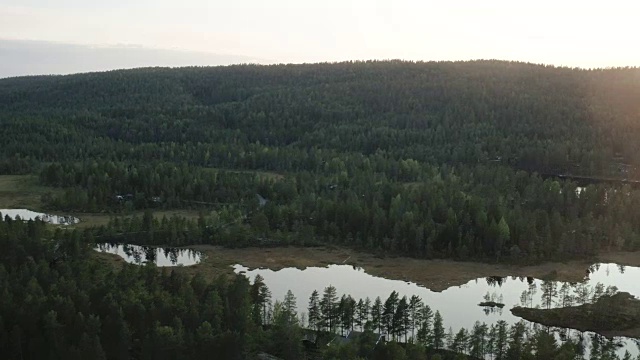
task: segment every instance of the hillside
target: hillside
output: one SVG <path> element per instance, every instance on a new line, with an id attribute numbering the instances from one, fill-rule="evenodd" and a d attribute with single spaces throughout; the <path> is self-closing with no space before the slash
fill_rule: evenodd
<path id="1" fill-rule="evenodd" d="M 164 69 L 154 68 L 63 76 L 0 79 L 0 174 L 38 174 L 41 184 L 59 189 L 42 197 L 43 208 L 70 211 L 122 213 L 133 209 L 193 207 L 197 204 L 223 204 L 218 221 L 226 224 L 240 217 L 258 193 L 269 200 L 266 207 L 252 210 L 243 225 L 180 241 L 249 245 L 258 237 L 284 243 L 339 243 L 375 250 L 387 250 L 419 257 L 493 258 L 540 258 L 590 255 L 604 249 L 630 250 L 640 248 L 640 217 L 632 209 L 640 206 L 640 194 L 628 185 L 595 184 L 576 192 L 578 183 L 547 177 L 554 174 L 580 175 L 588 178 L 639 179 L 640 121 L 640 69 L 584 70 L 495 61 L 411 63 L 398 61 L 323 64 Z M 133 194 L 126 206 L 113 200 L 117 194 Z M 253 176 L 254 171 L 270 171 L 279 177 Z"/>
<path id="2" fill-rule="evenodd" d="M 138 143 L 166 141 L 179 142 L 221 142 L 221 137 L 245 147 L 256 143 L 277 147 L 333 149 L 337 151 L 371 154 L 381 150 L 393 157 L 438 163 L 474 163 L 500 159 L 506 163 L 540 171 L 560 170 L 591 175 L 609 172 L 612 160 L 637 165 L 640 106 L 640 69 L 595 70 L 591 71 L 492 61 L 449 63 L 412 63 L 382 62 L 265 66 L 242 66 L 170 69 L 156 68 L 63 76 L 16 78 L 0 80 L 0 105 L 4 127 L 25 125 L 24 116 L 43 133 L 50 133 L 50 127 L 73 129 L 68 135 Z M 255 164 L 279 170 L 291 170 L 281 165 Z M 9 145 L 14 134 L 5 131 L 5 146 Z M 51 120 L 62 118 L 45 127 L 38 120 Z M 24 148 L 19 153 L 29 155 Z"/>

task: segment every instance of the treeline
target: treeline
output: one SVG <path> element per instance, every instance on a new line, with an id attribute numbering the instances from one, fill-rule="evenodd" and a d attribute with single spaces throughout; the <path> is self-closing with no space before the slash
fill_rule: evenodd
<path id="1" fill-rule="evenodd" d="M 117 267 L 90 256 L 92 232 L 56 230 L 39 221 L 14 221 L 8 218 L 0 222 L 0 312 L 0 352 L 5 359 L 207 359 L 213 356 L 228 359 L 256 359 L 265 353 L 285 359 L 356 359 L 363 356 L 373 359 L 398 359 L 477 358 L 491 354 L 498 359 L 572 359 L 581 352 L 579 343 L 571 340 L 561 345 L 545 330 L 528 330 L 520 323 L 509 329 L 504 321 L 490 327 L 479 323 L 472 329 L 445 333 L 441 317 L 418 298 L 400 297 L 394 292 L 383 302 L 377 299 L 367 306 L 367 300 L 356 301 L 347 295 L 337 299 L 334 288 L 328 287 L 321 296 L 316 292 L 311 296 L 307 323 L 328 342 L 335 337 L 331 330 L 361 328 L 363 333 L 359 340 L 344 344 L 333 342 L 328 346 L 305 348 L 303 342 L 305 330 L 296 310 L 296 298 L 290 291 L 283 301 L 271 305 L 269 290 L 259 278 L 252 284 L 244 276 L 219 277 L 211 282 L 199 275 L 189 278 L 177 271 L 161 270 L 152 265 L 138 266 L 125 264 Z M 591 359 L 615 359 L 613 344 L 594 337 Z M 374 331 L 389 332 L 388 343 L 378 341 Z"/>
<path id="2" fill-rule="evenodd" d="M 161 271 L 154 266 L 125 265 L 120 270 L 94 259 L 91 255 L 93 245 L 87 242 L 91 235 L 73 231 L 51 231 L 44 222 L 0 220 L 0 310 L 0 353 L 4 359 L 209 359 L 213 355 L 226 359 L 255 359 L 258 352 L 296 351 L 301 355 L 302 343 L 282 344 L 289 336 L 286 329 L 275 326 L 264 328 L 254 313 L 253 288 L 245 277 L 219 277 L 211 282 L 198 275 L 189 278 L 175 271 Z M 287 359 L 299 359 L 301 356 L 291 356 Z"/>
<path id="3" fill-rule="evenodd" d="M 593 255 L 601 250 L 635 250 L 640 248 L 640 196 L 635 188 L 603 184 L 590 185 L 541 178 L 537 173 L 573 174 L 637 179 L 640 91 L 640 70 L 632 68 L 593 71 L 494 61 L 417 63 L 390 61 L 329 64 L 130 70 L 57 77 L 0 79 L 0 174 L 37 174 L 42 184 L 56 188 L 42 197 L 43 206 L 52 210 L 128 214 L 137 210 L 185 208 L 216 211 L 208 231 L 201 227 L 191 240 L 163 225 L 168 244 L 178 243 L 293 244 L 339 244 L 374 251 L 426 258 L 531 261 Z M 139 232 L 134 223 L 127 230 L 113 225 L 109 232 Z M 158 232 L 152 243 L 165 237 Z"/>
<path id="4" fill-rule="evenodd" d="M 498 159 L 512 165 L 547 172 L 556 171 L 584 173 L 589 175 L 618 173 L 612 164 L 614 157 L 637 166 L 637 109 L 639 69 L 584 70 L 495 61 L 420 63 L 387 61 L 326 64 L 264 66 L 253 65 L 207 68 L 145 69 L 55 77 L 13 78 L 0 81 L 0 109 L 5 130 L 1 139 L 6 154 L 21 154 L 39 161 L 82 160 L 88 156 L 111 159 L 115 156 L 148 156 L 207 165 L 207 161 L 231 159 L 211 165 L 240 167 L 240 163 L 278 170 L 289 170 L 287 162 L 259 164 L 263 150 L 306 152 L 309 147 L 367 154 L 383 151 L 396 160 L 410 158 L 429 163 L 475 163 Z"/>
<path id="5" fill-rule="evenodd" d="M 388 180 L 384 174 L 368 171 L 354 172 L 340 180 L 329 174 L 298 173 L 279 180 L 267 180 L 257 175 L 241 174 L 208 174 L 201 182 L 197 174 L 203 170 L 185 171 L 183 178 L 177 170 L 172 177 L 162 177 L 151 172 L 142 177 L 123 177 L 123 182 L 105 177 L 103 190 L 98 180 L 88 180 L 81 175 L 70 178 L 78 186 L 44 198 L 46 204 L 57 210 L 75 209 L 74 199 L 90 199 L 83 192 L 106 194 L 104 209 L 111 209 L 115 215 L 126 215 L 126 208 L 147 207 L 151 199 L 142 192 L 154 187 L 155 179 L 164 179 L 158 188 L 172 192 L 169 197 L 161 190 L 156 191 L 161 201 L 151 205 L 172 208 L 172 203 L 163 199 L 172 198 L 173 203 L 202 210 L 201 219 L 154 220 L 152 215 L 145 224 L 140 218 L 120 219 L 98 231 L 110 241 L 148 244 L 185 245 L 202 243 L 238 246 L 273 244 L 315 245 L 319 243 L 339 244 L 372 251 L 389 252 L 422 258 L 448 258 L 490 260 L 526 260 L 555 259 L 592 255 L 601 250 L 634 250 L 640 247 L 639 213 L 630 210 L 640 207 L 640 192 L 627 186 L 613 187 L 605 184 L 577 187 L 575 183 L 542 178 L 506 168 L 478 166 L 472 170 L 428 171 L 420 172 L 421 182 L 406 183 Z M 114 194 L 134 188 L 132 200 L 117 201 Z M 55 164 L 44 169 L 42 177 L 48 177 L 49 169 L 56 168 Z M 135 172 L 137 167 L 131 166 L 129 172 Z M 75 174 L 71 171 L 59 174 Z"/>
<path id="6" fill-rule="evenodd" d="M 306 313 L 299 314 L 296 305 L 296 297 L 291 291 L 287 292 L 283 301 L 277 300 L 272 305 L 270 292 L 258 274 L 253 285 L 257 295 L 256 310 L 267 324 L 273 321 L 274 316 L 284 317 L 284 322 L 311 330 L 325 337 L 305 337 L 298 332 L 299 339 L 317 339 L 315 345 L 320 348 L 324 359 L 420 359 L 435 358 L 516 360 L 523 359 L 573 359 L 587 357 L 591 359 L 618 359 L 616 342 L 597 335 L 589 336 L 581 334 L 571 335 L 571 330 L 561 330 L 560 342 L 554 332 L 547 328 L 522 322 L 509 326 L 503 319 L 490 326 L 477 321 L 471 329 L 461 329 L 455 334 L 451 328 L 447 331 L 439 311 L 435 312 L 417 296 L 401 297 L 394 290 L 383 302 L 378 296 L 373 302 L 369 298 L 356 300 L 349 295 L 337 296 L 336 287 L 327 286 L 322 293 L 315 291 L 310 296 Z M 565 287 L 558 293 L 554 282 L 545 282 L 542 286 L 542 300 L 561 305 L 574 295 L 564 293 Z M 595 302 L 600 296 L 611 296 L 616 290 L 612 288 L 605 290 L 601 283 L 590 290 L 581 284 L 575 287 L 576 298 L 582 296 L 586 290 L 586 299 L 580 302 Z M 631 359 L 631 355 L 627 352 L 623 359 Z M 329 345 L 326 350 L 322 350 L 326 341 Z M 587 341 L 592 346 L 585 348 Z M 350 341 L 339 341 L 345 338 Z"/>
<path id="7" fill-rule="evenodd" d="M 92 160 L 82 163 L 54 163 L 45 167 L 40 174 L 40 183 L 66 190 L 57 195 L 47 195 L 42 199 L 45 206 L 68 211 L 79 211 L 96 212 L 103 210 L 121 211 L 156 207 L 175 208 L 204 205 L 237 204 L 246 201 L 257 202 L 256 196 L 261 189 L 269 185 L 266 180 L 245 174 L 196 168 L 188 165 L 162 162 L 156 164 L 109 162 Z"/>

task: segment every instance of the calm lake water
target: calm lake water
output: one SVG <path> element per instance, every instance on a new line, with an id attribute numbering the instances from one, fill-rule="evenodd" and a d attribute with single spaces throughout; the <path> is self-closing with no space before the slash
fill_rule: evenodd
<path id="1" fill-rule="evenodd" d="M 15 219 L 18 217 L 23 220 L 34 220 L 38 219 L 45 222 L 58 225 L 69 225 L 77 223 L 81 221 L 77 218 L 71 216 L 55 215 L 48 214 L 36 212 L 26 209 L 0 209 L 0 219 L 4 220 L 5 216 L 9 216 L 10 218 Z"/>
<path id="2" fill-rule="evenodd" d="M 356 299 L 369 297 L 373 301 L 378 295 L 384 301 L 392 291 L 397 291 L 401 297 L 417 295 L 435 311 L 439 310 L 444 319 L 447 330 L 450 326 L 455 333 L 461 328 L 471 329 L 476 320 L 490 325 L 501 319 L 511 325 L 523 320 L 509 312 L 512 307 L 523 305 L 521 297 L 524 291 L 535 288 L 535 292 L 526 301 L 529 307 L 542 306 L 542 280 L 512 277 L 502 278 L 482 278 L 473 280 L 464 285 L 453 287 L 441 292 L 435 292 L 414 283 L 376 277 L 368 274 L 361 269 L 346 265 L 330 265 L 326 267 L 313 267 L 303 270 L 288 268 L 277 271 L 266 269 L 257 269 L 251 270 L 241 265 L 234 265 L 234 272 L 243 274 L 253 281 L 256 275 L 260 274 L 271 291 L 273 299 L 282 301 L 287 291 L 291 290 L 297 298 L 298 312 L 306 312 L 310 295 L 316 289 L 322 297 L 322 290 L 331 284 L 335 287 L 339 296 L 346 293 Z M 615 264 L 598 264 L 591 267 L 589 276 L 584 283 L 592 289 L 600 282 L 606 287 L 612 285 L 637 297 L 640 293 L 640 268 L 619 266 Z M 504 309 L 492 311 L 479 306 L 487 292 L 496 299 L 500 298 L 505 305 Z M 620 355 L 626 350 L 635 355 L 639 353 L 638 347 L 633 339 L 619 338 L 622 347 L 619 351 Z M 556 282 L 558 291 L 563 283 Z M 526 322 L 530 327 L 534 324 Z M 577 335 L 577 331 L 572 332 Z"/>
<path id="3" fill-rule="evenodd" d="M 95 249 L 96 251 L 105 252 L 118 255 L 123 258 L 126 262 L 134 264 L 141 265 L 151 262 L 155 263 L 159 267 L 182 266 L 187 266 L 196 264 L 200 262 L 203 256 L 201 252 L 193 250 L 180 248 L 162 248 L 123 244 L 108 244 L 99 244 Z"/>

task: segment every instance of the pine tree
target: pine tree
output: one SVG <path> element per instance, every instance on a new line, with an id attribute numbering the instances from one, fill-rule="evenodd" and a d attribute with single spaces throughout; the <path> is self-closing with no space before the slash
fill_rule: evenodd
<path id="1" fill-rule="evenodd" d="M 452 350 L 459 354 L 463 354 L 467 352 L 467 346 L 469 337 L 467 332 L 465 328 L 461 328 L 458 333 L 456 333 L 451 346 Z"/>
<path id="2" fill-rule="evenodd" d="M 595 285 L 593 292 L 591 300 L 592 303 L 594 303 L 601 297 L 605 294 L 605 288 L 603 284 L 599 282 Z"/>
<path id="3" fill-rule="evenodd" d="M 431 348 L 433 347 L 432 324 L 433 313 L 428 305 L 424 305 L 421 309 L 419 319 L 420 319 L 417 337 L 419 343 L 426 347 Z"/>
<path id="4" fill-rule="evenodd" d="M 469 346 L 471 350 L 470 355 L 476 358 L 485 358 L 487 350 L 486 348 L 487 326 L 486 324 L 480 324 L 480 322 L 476 321 L 473 328 L 469 338 Z"/>
<path id="5" fill-rule="evenodd" d="M 550 359 L 554 358 L 557 348 L 556 340 L 552 334 L 549 334 L 545 331 L 540 330 L 535 333 L 533 340 L 536 353 L 536 357 L 539 359 Z M 592 353 L 592 358 L 598 358 L 597 350 L 594 346 L 595 353 Z"/>
<path id="6" fill-rule="evenodd" d="M 394 332 L 398 338 L 405 334 L 405 343 L 406 341 L 406 336 L 410 322 L 409 305 L 406 296 L 403 296 L 398 302 L 398 304 L 392 320 Z"/>
<path id="7" fill-rule="evenodd" d="M 309 327 L 316 330 L 319 330 L 322 323 L 322 318 L 321 314 L 319 294 L 318 294 L 317 290 L 314 290 L 311 295 L 309 300 L 308 311 L 308 319 Z"/>
<path id="8" fill-rule="evenodd" d="M 557 283 L 553 281 L 544 280 L 541 287 L 542 291 L 542 297 L 543 305 L 548 309 L 550 309 L 554 303 L 554 298 L 558 295 L 557 288 Z"/>
<path id="9" fill-rule="evenodd" d="M 489 329 L 488 334 L 486 346 L 486 353 L 490 355 L 492 360 L 494 356 L 496 348 L 497 330 L 495 324 L 492 324 Z"/>
<path id="10" fill-rule="evenodd" d="M 378 333 L 382 333 L 383 313 L 383 306 L 380 298 L 378 295 L 374 301 L 374 302 L 371 308 L 371 320 L 373 324 L 374 328 Z"/>
<path id="11" fill-rule="evenodd" d="M 264 278 L 258 274 L 255 278 L 252 286 L 251 287 L 250 293 L 253 304 L 253 310 L 254 320 L 259 324 L 266 324 L 267 316 L 266 316 L 268 304 L 271 299 L 271 293 L 270 291 L 264 282 Z"/>
<path id="12" fill-rule="evenodd" d="M 369 318 L 370 302 L 369 298 L 367 297 L 364 302 L 361 298 L 359 300 L 356 306 L 357 313 L 356 314 L 356 324 L 359 326 L 361 331 L 363 330 Z"/>
<path id="13" fill-rule="evenodd" d="M 424 305 L 421 299 L 417 295 L 413 295 L 410 299 L 409 304 L 409 311 L 410 323 L 409 327 L 411 331 L 411 338 L 414 343 L 415 341 L 415 332 L 417 324 L 419 324 L 420 320 L 421 311 Z"/>
<path id="14" fill-rule="evenodd" d="M 495 253 L 499 259 L 502 252 L 502 248 L 509 242 L 511 235 L 509 226 L 506 221 L 504 217 L 502 217 L 497 225 L 497 229 L 496 230 L 497 234 L 497 238 L 495 244 Z"/>
<path id="15" fill-rule="evenodd" d="M 435 312 L 433 323 L 432 340 L 430 341 L 433 345 L 433 348 L 437 349 L 441 349 L 444 347 L 445 335 L 445 331 L 442 317 L 438 310 Z"/>
<path id="16" fill-rule="evenodd" d="M 507 332 L 507 323 L 503 320 L 499 320 L 496 324 L 496 333 L 495 338 L 494 353 L 496 357 L 496 360 L 503 360 L 506 356 L 508 335 Z"/>
<path id="17" fill-rule="evenodd" d="M 283 304 L 283 308 L 285 319 L 291 324 L 298 324 L 297 307 L 296 298 L 291 290 L 288 290 L 285 296 Z"/>
<path id="18" fill-rule="evenodd" d="M 582 282 L 575 285 L 574 290 L 574 298 L 577 304 L 582 305 L 586 304 L 589 300 L 589 294 L 590 292 L 588 287 L 586 283 Z"/>
<path id="19" fill-rule="evenodd" d="M 567 283 L 562 283 L 564 284 L 560 287 L 559 294 L 558 292 L 559 298 L 557 304 L 558 306 L 563 307 L 569 307 L 573 305 L 573 297 L 571 294 L 571 286 Z"/>
<path id="20" fill-rule="evenodd" d="M 525 326 L 523 322 L 518 322 L 511 327 L 509 334 L 509 340 L 507 353 L 505 358 L 512 360 L 517 360 L 522 358 L 524 350 L 523 349 L 523 344 L 525 340 Z"/>
<path id="21" fill-rule="evenodd" d="M 339 315 L 337 309 L 337 293 L 336 288 L 331 285 L 326 287 L 324 291 L 323 296 L 320 302 L 320 308 L 321 310 L 323 327 L 324 327 L 330 331 L 334 331 L 335 327 L 337 324 L 337 319 Z"/>
<path id="22" fill-rule="evenodd" d="M 392 292 L 385 302 L 383 308 L 382 316 L 384 325 L 386 332 L 390 335 L 395 339 L 397 334 L 396 329 L 397 329 L 396 322 L 394 322 L 394 318 L 396 313 L 396 308 L 399 302 L 398 295 L 397 291 L 392 291 Z"/>
<path id="23" fill-rule="evenodd" d="M 454 336 L 452 327 L 449 327 L 449 329 L 445 336 L 445 345 L 447 349 L 452 350 L 453 343 L 454 339 Z"/>
<path id="24" fill-rule="evenodd" d="M 350 296 L 343 296 L 340 301 L 339 310 L 340 316 L 341 326 L 343 330 L 352 330 L 355 316 L 355 300 Z"/>

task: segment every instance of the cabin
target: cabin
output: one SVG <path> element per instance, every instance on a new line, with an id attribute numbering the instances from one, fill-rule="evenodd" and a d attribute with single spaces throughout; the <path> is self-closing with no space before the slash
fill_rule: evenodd
<path id="1" fill-rule="evenodd" d="M 318 332 L 310 329 L 302 329 L 302 342 L 306 349 L 316 349 L 318 346 Z"/>
<path id="2" fill-rule="evenodd" d="M 351 330 L 346 336 L 337 336 L 327 344 L 329 345 L 334 344 L 346 344 L 351 342 L 357 339 L 365 333 L 360 331 L 355 331 Z M 381 342 L 384 343 L 386 339 L 385 335 L 378 333 L 373 332 L 376 346 Z"/>

